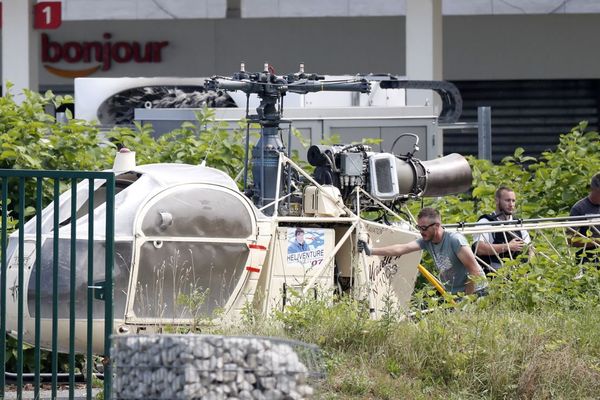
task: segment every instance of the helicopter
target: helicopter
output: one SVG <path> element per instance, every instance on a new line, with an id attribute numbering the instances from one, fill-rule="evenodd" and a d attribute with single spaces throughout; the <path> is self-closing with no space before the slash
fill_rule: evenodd
<path id="1" fill-rule="evenodd" d="M 373 318 L 379 318 L 391 306 L 407 310 L 416 280 L 421 253 L 413 253 L 394 263 L 357 252 L 357 240 L 366 236 L 377 240 L 378 245 L 408 242 L 420 237 L 408 215 L 400 211 L 407 200 L 441 196 L 468 191 L 472 178 L 468 161 L 458 153 L 423 162 L 414 156 L 415 150 L 404 155 L 375 152 L 366 144 L 312 145 L 306 155 L 315 172 L 309 173 L 292 160 L 281 138 L 279 124 L 283 121 L 281 99 L 287 92 L 304 94 L 322 91 L 350 91 L 368 94 L 372 77 L 358 77 L 349 81 L 325 81 L 320 75 L 300 72 L 278 76 L 266 66 L 262 72 L 250 73 L 242 69 L 231 77 L 215 76 L 205 82 L 207 90 L 241 91 L 261 99 L 255 114 L 248 115 L 248 122 L 261 125 L 260 137 L 245 168 L 243 190 L 228 174 L 205 165 L 165 164 L 136 165 L 134 149 L 122 149 L 117 153 L 112 171 L 115 176 L 113 304 L 115 334 L 160 332 L 166 327 L 189 326 L 200 320 L 214 324 L 235 323 L 249 310 L 265 316 L 306 296 L 348 295 L 365 301 Z M 86 180 L 41 211 L 41 254 L 36 254 L 36 217 L 27 222 L 23 230 L 12 233 L 7 250 L 7 286 L 14 289 L 18 281 L 18 236 L 23 235 L 26 291 L 23 321 L 25 342 L 33 342 L 34 321 L 33 302 L 37 295 L 42 297 L 40 346 L 51 349 L 52 295 L 58 295 L 58 350 L 67 352 L 69 345 L 69 284 L 58 281 L 58 293 L 53 293 L 52 280 L 55 230 L 58 229 L 58 276 L 68 276 L 71 266 L 70 241 L 76 242 L 75 350 L 82 352 L 87 348 L 86 319 L 88 289 L 101 287 L 105 277 L 101 268 L 94 268 L 94 283 L 87 280 L 89 242 L 83 239 L 94 219 L 94 263 L 102 264 L 105 245 L 106 185 L 98 179 L 90 189 Z M 104 299 L 97 295 L 93 301 L 93 351 L 101 354 L 104 348 Z M 7 330 L 17 330 L 17 294 L 7 291 Z M 377 78 L 381 87 L 403 87 L 396 78 L 385 76 Z M 33 284 L 38 256 L 42 283 L 39 294 Z M 74 192 L 78 194 L 75 213 L 69 206 Z M 94 191 L 93 214 L 89 212 L 89 191 Z M 363 217 L 370 212 L 381 216 L 378 221 Z M 71 223 L 75 217 L 76 237 L 72 237 Z M 393 223 L 386 218 L 394 214 Z"/>

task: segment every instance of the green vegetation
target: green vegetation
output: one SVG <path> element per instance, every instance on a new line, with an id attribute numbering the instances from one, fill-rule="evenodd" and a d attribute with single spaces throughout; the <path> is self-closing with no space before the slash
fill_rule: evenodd
<path id="1" fill-rule="evenodd" d="M 327 365 L 328 376 L 321 386 L 321 398 L 326 399 L 542 399 L 593 399 L 600 393 L 600 341 L 598 307 L 591 307 L 575 312 L 560 310 L 539 310 L 535 312 L 513 311 L 502 307 L 498 309 L 471 304 L 453 312 L 439 310 L 404 321 L 372 321 L 368 319 L 366 311 L 353 301 L 343 300 L 331 307 L 312 301 L 302 319 L 295 315 L 284 318 L 287 334 L 304 341 L 317 343 L 323 350 Z M 268 329 L 263 326 L 250 329 L 251 332 L 273 334 L 273 327 Z"/>
<path id="2" fill-rule="evenodd" d="M 328 376 L 321 386 L 321 399 L 593 399 L 600 395 L 600 274 L 595 270 L 580 271 L 562 235 L 536 235 L 532 238 L 540 255 L 523 264 L 516 261 L 492 282 L 489 296 L 479 300 L 466 299 L 453 308 L 443 303 L 429 285 L 423 283 L 413 297 L 413 308 L 404 314 L 391 314 L 379 321 L 370 320 L 363 304 L 344 298 L 332 303 L 322 300 L 300 300 L 264 321 L 248 309 L 243 325 L 227 328 L 223 333 L 283 336 L 318 344 L 323 351 Z M 0 168 L 99 170 L 110 167 L 118 143 L 135 150 L 139 163 L 164 162 L 206 163 L 236 176 L 242 168 L 244 144 L 242 128 L 231 138 L 215 121 L 210 109 L 198 114 L 198 120 L 158 139 L 152 138 L 151 127 L 136 125 L 134 129 L 118 128 L 104 133 L 92 123 L 70 119 L 67 124 L 58 124 L 43 111 L 47 105 L 58 104 L 72 99 L 26 92 L 26 102 L 17 107 L 9 94 L 0 99 Z M 557 149 L 543 154 L 539 159 L 528 157 L 519 148 L 499 165 L 471 158 L 474 175 L 473 189 L 470 193 L 422 202 L 440 208 L 446 223 L 476 220 L 477 216 L 494 208 L 493 193 L 498 184 L 509 184 L 517 193 L 522 218 L 566 215 L 576 200 L 586 195 L 590 178 L 600 167 L 600 138 L 597 132 L 586 132 L 586 124 L 582 123 L 562 137 Z M 32 188 L 28 187 L 27 206 L 33 205 Z M 188 303 L 202 302 L 202 296 L 181 301 Z M 12 194 L 11 207 L 19 199 Z M 415 212 L 422 204 L 410 205 Z M 9 231 L 15 222 L 9 217 Z"/>
<path id="3" fill-rule="evenodd" d="M 577 264 L 561 230 L 531 232 L 537 255 L 526 263 L 515 260 L 492 281 L 489 296 L 476 300 L 466 298 L 455 307 L 443 302 L 431 286 L 422 282 L 413 297 L 413 308 L 404 314 L 388 315 L 380 321 L 371 321 L 363 304 L 344 298 L 332 305 L 324 300 L 302 300 L 264 323 L 248 317 L 246 326 L 233 328 L 234 332 L 280 335 L 318 344 L 324 353 L 329 377 L 321 384 L 321 399 L 598 399 L 600 390 L 600 273 L 595 269 L 582 270 Z M 478 216 L 494 209 L 494 191 L 501 183 L 513 187 L 517 194 L 521 218 L 566 216 L 573 203 L 588 194 L 590 177 L 600 168 L 600 142 L 598 132 L 585 132 L 586 124 L 582 123 L 562 137 L 556 150 L 544 153 L 539 159 L 527 157 L 520 148 L 498 165 L 470 157 L 474 173 L 474 184 L 471 193 L 424 201 L 423 205 L 439 207 L 446 223 L 474 222 Z M 412 204 L 411 208 L 415 213 L 422 204 Z"/>

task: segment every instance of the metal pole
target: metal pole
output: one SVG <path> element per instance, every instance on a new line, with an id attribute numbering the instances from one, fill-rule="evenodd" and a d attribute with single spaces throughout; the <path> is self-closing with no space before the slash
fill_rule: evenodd
<path id="1" fill-rule="evenodd" d="M 113 279 L 114 257 L 114 235 L 115 213 L 115 203 L 114 199 L 115 193 L 115 178 L 113 173 L 106 178 L 106 206 L 105 257 L 105 282 L 104 286 L 105 296 L 105 323 L 104 346 L 105 365 L 104 366 L 104 400 L 110 400 L 112 395 L 112 363 L 110 351 L 111 349 L 111 336 L 113 332 L 113 314 L 114 284 Z"/>
<path id="2" fill-rule="evenodd" d="M 425 279 L 429 281 L 437 290 L 440 294 L 440 295 L 445 296 L 447 292 L 446 291 L 445 289 L 436 277 L 429 272 L 422 264 L 418 264 L 418 268 L 419 272 L 423 275 Z M 451 304 L 455 304 L 455 301 L 451 298 L 450 297 L 449 301 Z"/>
<path id="3" fill-rule="evenodd" d="M 491 117 L 491 107 L 488 106 L 484 107 L 478 107 L 478 158 L 487 160 L 492 161 L 492 140 Z"/>
<path id="4" fill-rule="evenodd" d="M 0 202 L 1 222 L 0 242 L 2 250 L 0 254 L 0 334 L 2 338 L 6 338 L 6 308 L 7 280 L 6 276 L 7 268 L 7 259 L 6 254 L 8 234 L 7 233 L 7 224 L 8 212 L 7 208 L 8 202 L 8 176 L 2 175 L 2 190 Z M 5 376 L 6 368 L 5 364 L 6 358 L 6 340 L 0 341 L 0 397 L 5 398 Z"/>
<path id="5" fill-rule="evenodd" d="M 69 296 L 70 299 L 69 304 L 69 373 L 69 399 L 74 398 L 75 388 L 75 336 L 76 300 L 76 283 L 77 239 L 76 235 L 77 221 L 77 178 L 71 178 L 71 209 L 70 213 L 71 221 L 70 253 Z M 90 217 L 94 216 L 91 213 Z"/>
<path id="6" fill-rule="evenodd" d="M 88 182 L 88 234 L 87 241 L 88 245 L 87 250 L 88 271 L 87 280 L 88 284 L 87 299 L 87 329 L 86 333 L 87 337 L 86 358 L 86 379 L 87 383 L 86 388 L 86 395 L 88 399 L 92 399 L 92 376 L 93 372 L 92 368 L 93 360 L 92 344 L 93 338 L 93 322 L 94 318 L 93 307 L 94 295 L 93 290 L 88 287 L 94 285 L 94 278 L 94 218 L 92 217 L 94 214 L 94 190 L 95 186 L 94 179 L 90 178 Z"/>

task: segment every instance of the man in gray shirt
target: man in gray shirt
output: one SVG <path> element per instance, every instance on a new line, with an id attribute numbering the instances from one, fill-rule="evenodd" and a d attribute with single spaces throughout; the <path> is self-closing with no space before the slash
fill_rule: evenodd
<path id="1" fill-rule="evenodd" d="M 436 266 L 439 271 L 440 279 L 447 291 L 453 294 L 463 292 L 467 294 L 477 293 L 482 294 L 487 286 L 485 274 L 477 262 L 469 245 L 464 236 L 458 233 L 445 231 L 441 224 L 441 218 L 439 212 L 432 208 L 423 208 L 417 216 L 417 225 L 422 237 L 409 243 L 392 245 L 378 248 L 370 248 L 364 241 L 359 241 L 358 251 L 365 251 L 366 255 L 387 256 L 397 256 L 421 250 L 427 250 L 432 256 Z"/>
<path id="2" fill-rule="evenodd" d="M 600 268 L 600 225 L 587 227 L 580 227 L 578 231 L 580 235 L 576 234 L 572 236 L 570 241 L 571 245 L 578 248 L 577 257 L 583 262 L 595 263 Z M 600 215 L 600 172 L 594 175 L 591 180 L 589 195 L 579 201 L 571 208 L 570 215 L 573 216 L 596 215 Z M 588 236 L 588 230 L 592 240 L 583 238 Z"/>

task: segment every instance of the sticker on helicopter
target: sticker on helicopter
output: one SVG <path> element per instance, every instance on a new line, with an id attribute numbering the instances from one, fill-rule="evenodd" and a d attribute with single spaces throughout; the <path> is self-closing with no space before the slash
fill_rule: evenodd
<path id="1" fill-rule="evenodd" d="M 312 267 L 321 264 L 324 259 L 324 238 L 325 232 L 321 229 L 306 229 L 298 227 L 296 228 L 289 228 L 287 232 L 288 248 L 287 260 L 288 264 L 300 264 L 305 267 Z"/>

